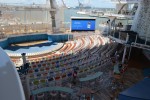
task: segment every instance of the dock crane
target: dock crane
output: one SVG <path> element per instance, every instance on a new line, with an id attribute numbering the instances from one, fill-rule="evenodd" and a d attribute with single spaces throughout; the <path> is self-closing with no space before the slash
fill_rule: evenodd
<path id="1" fill-rule="evenodd" d="M 66 4 L 65 4 L 64 0 L 61 0 L 63 4 L 63 7 L 67 8 Z"/>

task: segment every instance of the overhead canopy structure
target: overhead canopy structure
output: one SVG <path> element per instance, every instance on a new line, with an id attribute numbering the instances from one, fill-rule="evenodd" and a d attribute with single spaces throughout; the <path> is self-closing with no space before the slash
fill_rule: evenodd
<path id="1" fill-rule="evenodd" d="M 150 100 L 150 78 L 145 78 L 145 79 L 141 81 L 132 87 L 124 91 L 119 94 L 119 100 Z"/>

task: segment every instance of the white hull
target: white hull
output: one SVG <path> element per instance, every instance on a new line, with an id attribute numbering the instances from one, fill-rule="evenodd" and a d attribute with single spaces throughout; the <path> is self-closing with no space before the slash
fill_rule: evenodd
<path id="1" fill-rule="evenodd" d="M 109 13 L 111 14 L 106 13 L 102 16 L 108 17 L 113 16 L 111 17 L 124 18 L 131 18 L 131 19 L 135 16 L 131 15 L 125 15 L 119 14 L 115 14 Z"/>
<path id="2" fill-rule="evenodd" d="M 97 13 L 92 13 L 89 11 L 90 12 L 84 11 L 78 11 L 77 14 L 86 15 L 94 17 L 108 17 L 112 16 L 113 17 L 122 18 L 123 19 L 124 18 L 128 18 L 133 19 L 134 16 L 132 15 L 126 15 L 120 14 L 106 13 L 101 13 L 103 12 Z"/>
<path id="3" fill-rule="evenodd" d="M 82 11 L 78 11 L 77 14 L 87 15 L 91 13 L 90 12 Z"/>

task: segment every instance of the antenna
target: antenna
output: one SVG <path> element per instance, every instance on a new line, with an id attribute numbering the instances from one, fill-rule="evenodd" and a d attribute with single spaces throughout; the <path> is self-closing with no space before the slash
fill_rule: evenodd
<path id="1" fill-rule="evenodd" d="M 83 5 L 79 0 L 78 0 L 79 6 L 82 11 Z"/>
<path id="2" fill-rule="evenodd" d="M 121 0 L 118 0 L 119 4 L 121 4 Z"/>

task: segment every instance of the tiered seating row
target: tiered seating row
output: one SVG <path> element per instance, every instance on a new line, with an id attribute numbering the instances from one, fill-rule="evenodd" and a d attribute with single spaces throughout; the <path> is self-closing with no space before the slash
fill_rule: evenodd
<path id="1" fill-rule="evenodd" d="M 69 70 L 64 71 L 60 70 L 56 73 L 57 72 L 52 72 L 49 74 L 45 73 L 39 74 L 36 76 L 36 78 L 31 79 L 30 82 L 32 89 L 41 88 L 47 86 L 47 85 L 51 85 L 51 82 L 56 82 L 60 80 L 67 79 L 65 78 L 70 78 L 72 75 L 72 70 L 69 69 L 71 68 L 68 68 Z M 98 58 L 97 60 L 93 60 L 90 64 L 89 66 L 83 65 L 82 63 L 82 67 L 81 67 L 79 72 L 78 75 L 82 75 L 90 71 L 91 71 L 95 70 L 101 66 L 103 66 L 107 64 L 108 63 L 110 63 L 110 59 L 104 60 L 98 63 L 97 64 Z"/>
<path id="2" fill-rule="evenodd" d="M 77 40 L 73 41 L 70 42 L 70 46 L 66 47 L 65 45 L 68 45 L 69 43 L 69 42 L 65 44 L 63 48 L 59 51 L 57 51 L 61 54 L 57 54 L 57 58 L 55 53 L 52 54 L 48 56 L 45 56 L 44 60 L 42 57 L 37 60 L 33 60 L 33 58 L 30 58 L 30 64 L 31 68 L 29 70 L 29 74 L 30 82 L 32 83 L 36 83 L 36 80 L 39 85 L 39 81 L 37 80 L 45 80 L 44 83 L 45 83 L 51 80 L 59 80 L 68 77 L 72 76 L 72 72 L 77 66 L 79 69 L 79 75 L 84 73 L 90 70 L 96 68 L 93 66 L 99 66 L 102 64 L 108 62 L 106 61 L 110 62 L 108 58 L 106 57 L 102 61 L 101 57 L 93 55 L 98 53 L 102 54 L 102 56 L 106 56 L 103 54 L 107 54 L 108 55 L 112 53 L 112 51 L 116 48 L 112 47 L 116 45 L 113 45 L 108 47 L 108 43 L 107 45 L 104 45 L 104 44 L 108 42 L 109 44 L 109 40 L 104 38 L 100 36 L 89 36 L 87 37 L 83 37 Z M 66 54 L 70 51 L 72 51 L 72 53 L 70 54 Z M 65 52 L 65 54 L 62 55 L 63 52 Z M 89 53 L 92 54 L 92 55 L 89 55 Z M 95 48 L 97 49 L 92 49 Z M 90 39 L 90 43 L 89 41 Z M 103 45 L 101 45 L 102 43 Z M 64 49 L 65 47 L 66 49 Z M 96 48 L 97 47 L 99 48 Z M 68 49 L 70 50 L 67 50 Z"/>

